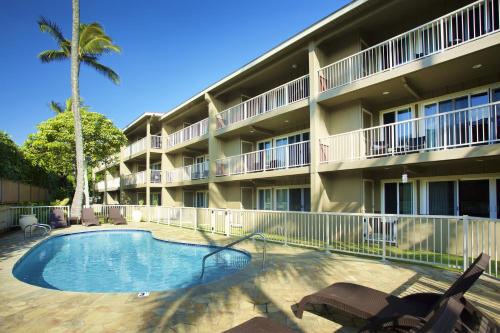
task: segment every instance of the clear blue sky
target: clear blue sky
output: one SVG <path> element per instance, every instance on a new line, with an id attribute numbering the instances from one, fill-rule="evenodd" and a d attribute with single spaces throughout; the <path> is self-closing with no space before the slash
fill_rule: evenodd
<path id="1" fill-rule="evenodd" d="M 144 112 L 165 112 L 308 26 L 346 4 L 348 0 L 254 0 L 250 1 L 220 0 L 150 0 L 146 1 L 128 0 L 80 0 L 82 23 L 100 22 L 107 32 L 122 49 L 122 54 L 105 56 L 101 61 L 115 70 L 121 76 L 121 84 L 116 86 L 99 74 L 88 68 L 82 67 L 80 82 L 81 95 L 92 110 L 107 115 L 120 129 Z M 38 17 L 42 15 L 59 24 L 66 37 L 70 38 L 71 28 L 71 0 L 0 0 L 0 21 L 4 27 L 0 36 L 1 53 L 0 70 L 0 129 L 8 132 L 18 144 L 22 144 L 29 133 L 35 132 L 37 124 L 53 115 L 47 104 L 52 100 L 63 101 L 70 96 L 69 71 L 69 61 L 43 65 L 37 58 L 39 51 L 57 47 L 49 35 L 40 32 L 36 23 Z"/>

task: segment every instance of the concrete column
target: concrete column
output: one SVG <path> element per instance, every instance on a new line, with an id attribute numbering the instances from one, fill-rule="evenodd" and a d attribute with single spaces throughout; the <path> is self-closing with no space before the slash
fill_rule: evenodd
<path id="1" fill-rule="evenodd" d="M 211 94 L 205 93 L 205 99 L 208 104 L 209 115 L 208 128 L 209 166 L 209 180 L 208 184 L 209 196 L 209 208 L 226 208 L 226 202 L 224 197 L 222 185 L 215 182 L 216 176 L 216 160 L 223 157 L 220 141 L 215 135 L 217 124 L 217 114 L 222 111 L 222 104 L 214 98 Z"/>
<path id="2" fill-rule="evenodd" d="M 151 135 L 150 131 L 151 123 L 151 118 L 148 118 L 146 125 L 146 178 L 145 176 L 146 182 L 146 205 L 148 206 L 151 204 L 150 199 L 150 172 L 151 174 L 150 167 L 150 161 L 151 139 Z"/>
<path id="3" fill-rule="evenodd" d="M 317 170 L 319 165 L 320 157 L 319 138 L 328 135 L 326 127 L 327 120 L 321 106 L 317 102 L 319 93 L 318 84 L 318 76 L 317 72 L 321 67 L 323 55 L 315 43 L 311 42 L 308 48 L 309 52 L 310 100 L 309 112 L 310 114 L 310 135 L 311 163 L 310 167 L 311 173 L 310 177 L 311 195 L 311 211 L 322 211 L 324 206 L 322 202 L 326 198 L 324 185 L 321 177 Z"/>
<path id="4" fill-rule="evenodd" d="M 161 197 L 161 205 L 165 207 L 170 206 L 167 199 L 168 193 L 166 186 L 165 188 L 167 178 L 166 177 L 167 172 L 168 168 L 168 159 L 167 155 L 164 151 L 166 150 L 166 145 L 168 134 L 168 132 L 165 123 L 163 123 L 161 132 L 162 138 L 162 152 L 163 150 L 161 157 L 161 172 L 162 172 L 161 176 L 162 180 Z"/>

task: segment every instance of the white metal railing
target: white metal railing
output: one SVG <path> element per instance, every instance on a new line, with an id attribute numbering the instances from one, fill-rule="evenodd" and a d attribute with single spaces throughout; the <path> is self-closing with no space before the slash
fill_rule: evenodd
<path id="1" fill-rule="evenodd" d="M 217 115 L 217 129 L 223 128 L 229 125 L 276 109 L 299 101 L 309 97 L 309 74 L 301 77 L 250 99 L 223 111 Z"/>
<path id="2" fill-rule="evenodd" d="M 385 41 L 322 68 L 318 72 L 318 88 L 320 92 L 339 87 L 384 71 L 390 70 L 394 68 L 468 42 L 499 30 L 500 13 L 498 0 L 480 0 L 439 18 Z"/>
<path id="3" fill-rule="evenodd" d="M 154 149 L 161 149 L 162 147 L 162 136 L 155 135 L 151 135 L 151 148 Z"/>
<path id="4" fill-rule="evenodd" d="M 285 145 L 263 150 L 256 151 L 240 155 L 233 156 L 217 160 L 216 163 L 216 176 L 223 176 L 248 173 L 304 166 L 309 165 L 310 161 L 310 141 L 301 142 Z"/>
<path id="5" fill-rule="evenodd" d="M 167 182 L 170 183 L 182 181 L 186 181 L 202 179 L 207 179 L 209 171 L 209 161 L 204 161 L 206 162 L 198 163 L 178 168 L 172 169 L 174 170 L 167 171 Z"/>
<path id="6" fill-rule="evenodd" d="M 133 155 L 137 154 L 146 150 L 146 137 L 143 138 L 125 147 L 123 154 L 124 154 L 124 158 L 127 158 Z"/>
<path id="7" fill-rule="evenodd" d="M 141 185 L 146 184 L 146 171 L 143 171 L 135 173 L 128 175 L 126 175 L 122 176 L 122 184 L 125 186 Z"/>
<path id="8" fill-rule="evenodd" d="M 394 123 L 357 130 L 319 139 L 320 163 L 343 161 L 412 153 L 422 151 L 449 149 L 476 145 L 496 143 L 500 141 L 500 102 L 483 105 Z"/>
<path id="9" fill-rule="evenodd" d="M 208 117 L 202 120 L 169 135 L 167 139 L 167 148 L 170 148 L 182 143 L 199 137 L 204 135 L 208 133 Z"/>
<path id="10" fill-rule="evenodd" d="M 12 206 L 9 210 L 9 226 L 19 226 L 19 219 L 21 215 L 35 215 L 38 221 L 38 223 L 49 224 L 50 220 L 50 214 L 53 209 L 61 209 L 69 219 L 70 215 L 70 206 Z"/>
<path id="11" fill-rule="evenodd" d="M 97 191 L 102 192 L 108 190 L 106 191 L 110 191 L 118 189 L 120 186 L 120 178 L 118 177 L 114 178 L 100 181 L 96 184 L 96 187 Z"/>
<path id="12" fill-rule="evenodd" d="M 233 210 L 185 207 L 143 207 L 147 210 L 143 215 L 148 215 L 153 222 L 203 231 L 241 237 L 256 232 L 264 234 L 268 240 L 283 244 L 305 246 L 338 252 L 419 263 L 437 265 L 465 270 L 482 251 L 492 257 L 486 271 L 491 276 L 500 277 L 500 245 L 498 227 L 500 220 L 496 219 L 462 216 L 405 215 L 348 213 L 326 212 L 322 213 L 304 212 L 249 210 Z M 123 206 L 126 212 L 128 206 Z M 128 209 L 128 215 L 133 209 Z"/>

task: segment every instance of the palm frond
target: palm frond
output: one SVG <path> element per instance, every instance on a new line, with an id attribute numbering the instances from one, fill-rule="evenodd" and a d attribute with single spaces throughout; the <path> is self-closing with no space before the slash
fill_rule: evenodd
<path id="1" fill-rule="evenodd" d="M 53 101 L 52 100 L 49 104 L 49 107 L 52 108 L 50 109 L 56 113 L 56 114 L 61 113 L 65 111 L 60 103 Z"/>
<path id="2" fill-rule="evenodd" d="M 62 50 L 45 50 L 47 51 L 42 51 L 38 56 L 38 57 L 42 62 L 46 63 L 54 61 L 58 61 L 65 60 L 69 58 L 69 54 Z"/>
<path id="3" fill-rule="evenodd" d="M 118 84 L 120 83 L 119 75 L 110 68 L 106 66 L 99 63 L 95 57 L 85 55 L 81 57 L 81 61 L 91 67 L 98 71 L 100 73 L 109 78 L 113 83 Z"/>
<path id="4" fill-rule="evenodd" d="M 64 37 L 60 28 L 57 24 L 49 20 L 42 16 L 42 17 L 39 18 L 38 23 L 40 30 L 40 31 L 45 32 L 49 34 L 57 41 L 59 45 L 63 44 L 66 40 Z"/>

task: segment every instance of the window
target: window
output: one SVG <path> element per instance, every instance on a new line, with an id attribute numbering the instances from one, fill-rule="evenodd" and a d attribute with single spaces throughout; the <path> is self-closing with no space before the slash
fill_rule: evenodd
<path id="1" fill-rule="evenodd" d="M 183 194 L 183 199 L 184 207 L 194 207 L 195 203 L 195 200 L 193 191 L 184 191 Z"/>
<path id="2" fill-rule="evenodd" d="M 283 211 L 287 211 L 288 209 L 288 189 L 276 189 L 276 210 Z"/>
<path id="3" fill-rule="evenodd" d="M 466 215 L 478 217 L 489 217 L 489 180 L 485 179 L 483 180 L 475 180 L 459 181 L 459 211 L 460 215 Z"/>
<path id="4" fill-rule="evenodd" d="M 161 204 L 161 193 L 159 192 L 151 192 L 150 195 L 150 199 L 151 205 L 156 206 L 162 205 Z"/>
<path id="5" fill-rule="evenodd" d="M 405 140 L 413 136 L 412 135 L 413 130 L 412 127 L 413 125 L 409 122 L 404 122 L 406 123 L 398 124 L 394 127 L 390 126 L 386 126 L 381 134 L 381 135 L 385 136 L 380 140 L 386 142 L 392 147 L 393 135 L 396 141 L 394 146 L 399 146 L 404 145 Z M 383 113 L 382 119 L 382 123 L 385 125 L 401 122 L 412 119 L 412 113 L 411 108 L 406 108 L 398 110 Z"/>
<path id="6" fill-rule="evenodd" d="M 393 182 L 389 183 L 385 183 L 383 188 L 384 192 L 383 199 L 384 197 L 384 214 L 414 214 L 414 207 L 415 205 L 413 191 L 413 183 L 408 183 Z"/>
<path id="7" fill-rule="evenodd" d="M 429 214 L 434 215 L 455 215 L 457 210 L 456 209 L 456 198 L 455 181 L 438 181 L 436 182 L 429 182 L 428 192 L 429 210 Z"/>
<path id="8" fill-rule="evenodd" d="M 196 191 L 195 196 L 195 207 L 202 208 L 208 208 L 208 192 L 206 191 Z"/>
<path id="9" fill-rule="evenodd" d="M 272 200 L 272 189 L 259 189 L 258 192 L 258 209 L 263 210 L 271 210 L 273 209 Z"/>

